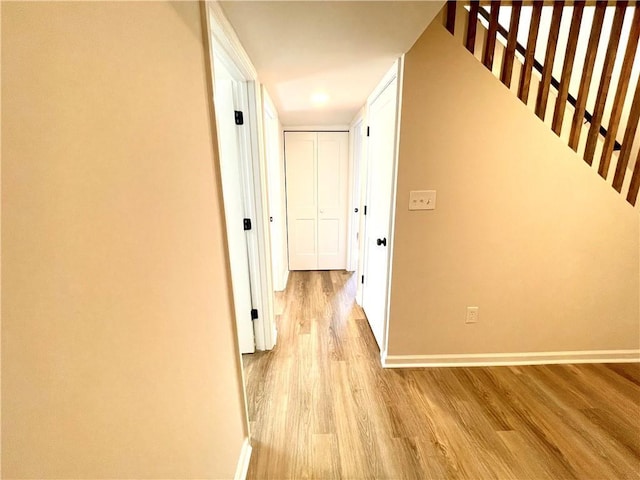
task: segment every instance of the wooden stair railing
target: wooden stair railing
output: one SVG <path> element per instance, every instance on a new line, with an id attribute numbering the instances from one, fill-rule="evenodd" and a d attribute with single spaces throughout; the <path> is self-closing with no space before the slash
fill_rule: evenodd
<path id="1" fill-rule="evenodd" d="M 448 31 L 455 36 L 457 4 L 463 5 L 468 10 L 466 26 L 463 32 L 463 42 L 468 51 L 475 55 L 477 31 L 487 32 L 480 58 L 485 67 L 493 71 L 498 34 L 504 39 L 502 61 L 497 78 L 510 89 L 513 81 L 515 62 L 521 66 L 517 87 L 517 97 L 528 106 L 533 70 L 540 78 L 534 105 L 530 105 L 541 120 L 545 120 L 552 87 L 556 96 L 550 128 L 561 138 L 565 116 L 572 106 L 571 124 L 566 133 L 568 146 L 578 153 L 583 126 L 589 124 L 582 156 L 587 164 L 592 166 L 597 146 L 602 145 L 597 171 L 603 179 L 607 179 L 616 152 L 617 156 L 612 183 L 613 188 L 624 196 L 629 203 L 635 206 L 640 192 L 640 155 L 637 151 L 632 173 L 629 164 L 635 143 L 640 148 L 638 126 L 640 119 L 640 79 L 631 77 L 640 38 L 640 2 L 623 0 L 613 3 L 604 0 L 593 2 L 578 1 L 566 2 L 572 9 L 568 38 L 566 44 L 558 46 L 565 5 L 564 1 L 553 2 L 550 29 L 544 33 L 540 31 L 541 19 L 545 3 L 541 0 L 527 1 L 525 5 L 532 7 L 526 46 L 517 41 L 523 2 L 514 0 L 502 3 L 511 7 L 511 15 L 508 29 L 499 23 L 500 1 L 448 1 L 445 10 L 445 24 Z M 583 27 L 583 15 L 586 5 L 593 7 L 595 2 L 593 21 L 590 28 L 582 72 L 578 72 L 580 80 L 576 98 L 570 92 L 570 83 L 575 64 L 579 38 Z M 592 113 L 587 112 L 587 99 L 594 80 L 594 69 L 607 9 L 614 9 L 611 31 L 604 56 L 604 60 Z M 552 77 L 557 48 L 564 48 L 562 71 L 559 79 Z M 539 40 L 546 33 L 546 51 L 543 65 L 535 59 L 535 53 Z M 612 103 L 609 96 L 616 60 L 622 60 Z M 628 8 L 633 8 L 633 15 L 627 37 L 622 38 L 624 21 Z M 609 99 L 611 113 L 606 128 L 603 122 Z M 477 25 L 481 18 L 487 23 L 487 27 Z M 623 119 L 624 133 L 617 134 Z M 624 53 L 618 50 L 623 39 Z M 628 184 L 627 192 L 622 192 L 626 180 Z M 635 83 L 635 92 L 629 87 Z M 622 119 L 627 110 L 629 116 Z M 522 59 L 516 57 L 517 52 Z"/>

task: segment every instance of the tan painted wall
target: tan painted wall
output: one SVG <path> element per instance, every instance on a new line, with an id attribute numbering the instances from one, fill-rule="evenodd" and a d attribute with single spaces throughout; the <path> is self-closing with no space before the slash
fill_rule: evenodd
<path id="1" fill-rule="evenodd" d="M 583 162 L 435 21 L 406 55 L 399 166 L 388 354 L 395 355 L 453 354 L 636 349 L 640 346 L 639 294 L 639 217 L 630 205 Z M 409 190 L 437 189 L 436 211 L 408 212 Z M 465 325 L 466 306 L 479 306 L 479 324 Z"/>
<path id="2" fill-rule="evenodd" d="M 2 450 L 3 478 L 232 478 L 247 429 L 231 303 L 218 170 L 215 156 L 200 8 L 197 2 L 2 3 Z"/>

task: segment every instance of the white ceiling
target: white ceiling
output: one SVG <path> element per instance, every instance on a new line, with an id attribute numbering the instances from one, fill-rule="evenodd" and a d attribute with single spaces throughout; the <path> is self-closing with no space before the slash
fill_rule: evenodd
<path id="1" fill-rule="evenodd" d="M 355 116 L 379 81 L 399 56 L 409 50 L 443 5 L 444 1 L 221 1 L 220 5 L 239 38 L 278 110 L 283 126 L 348 125 Z M 329 99 L 324 106 L 314 105 L 310 98 L 317 92 L 327 93 Z"/>

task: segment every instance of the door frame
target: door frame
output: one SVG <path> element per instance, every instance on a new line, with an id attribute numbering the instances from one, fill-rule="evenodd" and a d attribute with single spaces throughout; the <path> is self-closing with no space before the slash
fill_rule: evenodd
<path id="1" fill-rule="evenodd" d="M 239 81 L 246 82 L 246 97 L 242 99 L 245 128 L 240 130 L 240 141 L 243 181 L 247 189 L 244 200 L 253 225 L 247 236 L 253 307 L 258 309 L 258 317 L 254 322 L 256 350 L 271 350 L 275 345 L 277 332 L 275 327 L 271 265 L 271 253 L 268 222 L 267 177 L 263 133 L 261 90 L 256 71 L 218 3 L 214 1 L 206 1 L 206 16 L 207 34 L 209 41 L 209 54 L 212 70 L 214 52 L 237 76 Z"/>
<path id="2" fill-rule="evenodd" d="M 285 291 L 289 274 L 287 255 L 287 238 L 286 194 L 285 183 L 284 149 L 283 145 L 284 140 L 277 110 L 264 86 L 262 88 L 264 122 L 265 130 L 264 135 L 268 182 L 269 213 L 271 222 L 271 216 L 276 215 L 276 226 L 278 227 L 277 242 L 273 242 L 271 237 L 273 282 L 275 291 Z M 271 132 L 267 127 L 267 116 L 275 122 L 275 132 Z M 274 264 L 273 256 L 276 249 L 279 264 Z M 277 204 L 272 204 L 275 196 L 278 201 Z M 275 155 L 273 159 L 271 153 Z M 270 223 L 270 233 L 272 232 Z"/>
<path id="3" fill-rule="evenodd" d="M 402 98 L 404 55 L 402 55 L 393 65 L 367 99 L 366 110 L 366 121 L 369 122 L 369 111 L 372 104 L 395 79 L 397 79 L 396 106 L 396 116 L 394 136 L 394 153 L 392 161 L 392 168 L 390 208 L 389 225 L 387 272 L 385 307 L 383 314 L 383 336 L 380 358 L 383 368 L 386 361 L 388 346 L 390 304 L 392 281 L 393 256 L 395 245 L 395 229 L 397 190 L 398 162 L 402 106 Z M 369 186 L 371 172 L 369 168 L 365 170 L 366 186 L 363 198 L 366 199 L 364 205 L 369 203 L 371 192 Z M 363 271 L 368 253 L 368 245 L 363 237 L 364 248 L 361 252 Z M 362 292 L 360 296 L 361 304 L 364 297 L 365 283 L 362 287 Z M 364 229 L 366 233 L 366 216 L 364 216 Z M 360 276 L 368 272 L 359 271 Z M 367 165 L 369 164 L 367 147 Z"/>
<path id="4" fill-rule="evenodd" d="M 349 128 L 349 179 L 348 224 L 347 271 L 354 272 L 358 270 L 358 258 L 354 244 L 358 243 L 353 237 L 355 232 L 359 232 L 360 207 L 359 207 L 360 199 L 358 198 L 360 193 L 359 173 L 362 162 L 362 154 L 364 141 L 358 146 L 356 142 L 356 132 L 360 129 L 360 138 L 363 139 L 364 118 L 359 114 Z M 356 162 L 356 151 L 359 147 L 359 157 Z M 358 208 L 358 215 L 355 215 L 355 208 Z"/>
<path id="5" fill-rule="evenodd" d="M 359 232 L 357 266 L 356 270 L 357 278 L 356 303 L 362 306 L 363 302 L 363 284 L 361 278 L 363 274 L 365 257 L 364 253 L 366 234 L 366 217 L 364 214 L 364 207 L 367 202 L 368 180 L 368 138 L 366 134 L 366 130 L 368 121 L 367 117 L 368 109 L 367 103 L 365 103 L 352 122 L 350 128 L 350 133 L 360 123 L 363 130 L 361 149 L 361 154 L 358 177 L 353 179 L 353 185 L 358 182 L 360 190 L 356 205 L 359 209 L 358 215 L 357 226 Z"/>
<path id="6" fill-rule="evenodd" d="M 348 216 L 350 211 L 352 194 L 350 146 L 351 138 L 349 128 L 336 129 L 339 127 L 319 127 L 314 130 L 312 126 L 306 127 L 285 128 L 283 133 L 284 145 L 285 187 L 285 201 L 287 216 L 287 256 L 290 270 L 328 270 L 349 271 L 350 237 L 350 220 Z M 315 174 L 314 181 L 314 186 L 316 194 L 315 219 L 315 264 L 311 265 L 310 257 L 308 262 L 301 260 L 294 262 L 297 268 L 292 268 L 291 240 L 295 233 L 291 231 L 292 225 L 292 210 L 291 205 L 297 203 L 291 199 L 290 189 L 292 172 L 290 158 L 291 143 L 293 143 L 298 135 L 313 136 L 314 149 L 313 153 Z M 320 192 L 319 187 L 321 183 L 319 179 L 320 165 L 320 153 L 321 147 L 327 140 L 328 134 L 334 137 L 339 134 L 340 151 L 345 153 L 340 155 L 343 175 L 339 178 L 344 177 L 344 183 L 340 180 L 339 194 L 341 198 L 341 215 L 345 215 L 341 221 L 339 234 L 342 239 L 340 243 L 344 249 L 335 264 L 331 263 L 327 264 L 327 258 L 321 259 L 320 244 L 320 222 L 323 211 L 320 207 Z M 295 137 L 288 140 L 290 134 Z M 303 266 L 299 263 L 307 263 Z"/>

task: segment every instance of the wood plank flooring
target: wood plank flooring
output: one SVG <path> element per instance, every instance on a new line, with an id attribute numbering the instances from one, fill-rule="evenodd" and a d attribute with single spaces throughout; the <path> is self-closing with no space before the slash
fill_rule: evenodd
<path id="1" fill-rule="evenodd" d="M 248 478 L 253 479 L 554 479 L 640 479 L 640 364 L 629 364 L 385 370 L 380 367 L 379 352 L 362 311 L 355 303 L 355 277 L 344 272 L 292 272 L 287 290 L 278 300 L 278 345 L 273 351 L 244 356 L 253 449 Z"/>

